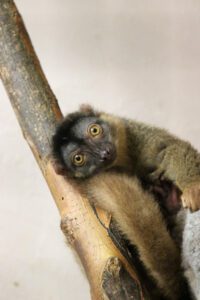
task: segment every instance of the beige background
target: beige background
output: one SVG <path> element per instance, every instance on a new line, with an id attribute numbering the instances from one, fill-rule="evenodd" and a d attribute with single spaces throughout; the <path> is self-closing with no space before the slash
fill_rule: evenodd
<path id="1" fill-rule="evenodd" d="M 196 0 L 172 0 L 166 1 L 126 0 L 16 0 L 49 81 L 65 113 L 76 109 L 81 102 L 90 102 L 96 107 L 114 113 L 159 125 L 190 141 L 200 150 L 199 125 L 200 100 L 200 2 Z M 44 300 L 89 300 L 89 290 L 88 285 L 75 262 L 70 250 L 66 246 L 59 228 L 59 216 L 54 203 L 29 149 L 23 139 L 3 87 L 0 85 L 0 137 L 1 141 L 0 154 L 0 213 L 0 292 L 2 300 Z"/>

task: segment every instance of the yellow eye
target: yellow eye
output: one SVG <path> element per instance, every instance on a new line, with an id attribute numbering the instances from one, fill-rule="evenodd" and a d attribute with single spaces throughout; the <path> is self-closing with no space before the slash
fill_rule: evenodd
<path id="1" fill-rule="evenodd" d="M 101 135 L 103 132 L 103 130 L 101 126 L 97 124 L 93 124 L 88 127 L 88 132 L 92 137 L 96 137 Z"/>
<path id="2" fill-rule="evenodd" d="M 85 156 L 82 154 L 75 154 L 72 159 L 73 164 L 77 166 L 80 166 L 84 165 L 85 161 Z"/>

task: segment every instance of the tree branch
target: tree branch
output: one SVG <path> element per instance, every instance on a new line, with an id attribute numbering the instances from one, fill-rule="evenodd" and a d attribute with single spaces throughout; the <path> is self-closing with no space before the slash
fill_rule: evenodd
<path id="1" fill-rule="evenodd" d="M 57 123 L 62 117 L 56 98 L 49 86 L 33 48 L 21 18 L 13 1 L 11 0 L 0 0 L 0 70 L 1 78 L 5 87 L 25 137 L 41 169 L 56 203 L 61 216 L 61 227 L 66 237 L 69 242 L 77 252 L 85 269 L 91 288 L 92 299 L 116 299 L 120 300 L 131 299 L 147 299 L 142 290 L 140 283 L 133 267 L 114 244 L 108 233 L 108 229 L 110 222 L 110 218 L 104 211 L 97 210 L 98 218 L 87 200 L 80 195 L 73 185 L 64 178 L 56 174 L 51 158 L 51 138 L 54 132 Z"/>

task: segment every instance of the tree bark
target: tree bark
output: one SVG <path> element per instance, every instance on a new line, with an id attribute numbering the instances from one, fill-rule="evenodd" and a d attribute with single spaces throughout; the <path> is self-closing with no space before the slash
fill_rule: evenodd
<path id="1" fill-rule="evenodd" d="M 92 299 L 98 300 L 105 299 L 130 300 L 128 299 L 139 300 L 148 298 L 142 287 L 135 270 L 128 257 L 123 246 L 117 247 L 109 235 L 110 216 L 100 210 L 93 210 L 87 199 L 82 197 L 71 183 L 61 176 L 57 175 L 54 169 L 51 157 L 51 138 L 55 131 L 57 123 L 62 117 L 57 101 L 46 79 L 32 45 L 22 20 L 13 1 L 11 0 L 0 0 L 0 72 L 2 80 L 25 137 L 41 169 L 56 203 L 61 216 L 61 227 L 68 241 L 77 252 L 85 269 L 90 284 Z"/>

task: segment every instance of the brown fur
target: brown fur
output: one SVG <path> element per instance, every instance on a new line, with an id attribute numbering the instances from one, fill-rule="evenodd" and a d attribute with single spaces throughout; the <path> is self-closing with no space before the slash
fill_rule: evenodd
<path id="1" fill-rule="evenodd" d="M 115 219 L 121 231 L 131 243 L 137 245 L 142 260 L 166 295 L 172 300 L 180 299 L 181 291 L 181 280 L 180 259 L 179 252 L 174 242 L 171 238 L 166 228 L 163 217 L 155 200 L 151 195 L 143 191 L 136 178 L 140 178 L 143 184 L 147 183 L 156 186 L 158 183 L 162 185 L 163 179 L 173 184 L 182 195 L 184 206 L 188 207 L 192 210 L 200 209 L 200 155 L 190 144 L 175 137 L 164 130 L 131 120 L 128 120 L 100 112 L 96 112 L 89 106 L 83 106 L 80 112 L 73 114 L 73 117 L 84 117 L 95 116 L 105 121 L 110 125 L 109 138 L 115 146 L 117 155 L 115 160 L 101 169 L 101 173 L 88 179 L 87 174 L 81 173 L 83 183 L 82 188 L 93 202 L 111 213 Z M 69 115 L 64 121 L 62 130 L 57 132 L 58 137 L 62 139 L 62 135 L 67 133 Z M 114 166 L 119 172 L 122 171 L 127 175 L 111 171 Z M 54 151 L 56 156 L 60 155 L 58 152 Z M 78 177 L 75 171 L 73 175 Z M 132 177 L 128 174 L 134 175 L 137 177 Z M 95 160 L 93 163 L 95 168 Z"/>
<path id="2" fill-rule="evenodd" d="M 121 231 L 132 244 L 137 246 L 139 253 L 141 259 L 152 275 L 155 278 L 158 285 L 169 299 L 179 299 L 181 284 L 180 256 L 179 251 L 168 232 L 159 208 L 157 204 L 150 194 L 144 192 L 136 178 L 128 176 L 124 174 L 117 174 L 113 172 L 106 172 L 93 177 L 86 182 L 84 182 L 84 190 L 87 194 L 92 202 L 111 213 L 113 217 L 116 221 Z"/>
<path id="3" fill-rule="evenodd" d="M 167 180 L 171 181 L 179 188 L 182 193 L 182 198 L 183 206 L 190 208 L 191 212 L 200 209 L 200 154 L 187 142 L 177 138 L 169 133 L 165 130 L 131 120 L 128 120 L 114 116 L 109 114 L 101 113 L 99 117 L 108 122 L 115 133 L 115 143 L 117 150 L 117 159 L 112 165 L 122 167 L 125 171 L 130 171 L 137 176 L 147 176 L 150 181 L 155 182 L 161 178 Z M 155 170 L 150 174 L 149 169 Z"/>
<path id="4" fill-rule="evenodd" d="M 103 113 L 102 115 L 101 113 L 101 119 L 102 119 L 110 124 L 113 129 L 114 141 L 117 152 L 116 160 L 114 162 L 109 168 L 113 167 L 114 166 L 122 166 L 127 170 L 131 170 L 131 165 L 132 167 L 131 161 L 129 155 L 127 155 L 127 137 L 125 125 L 123 119 L 120 119 L 111 115 Z"/>

